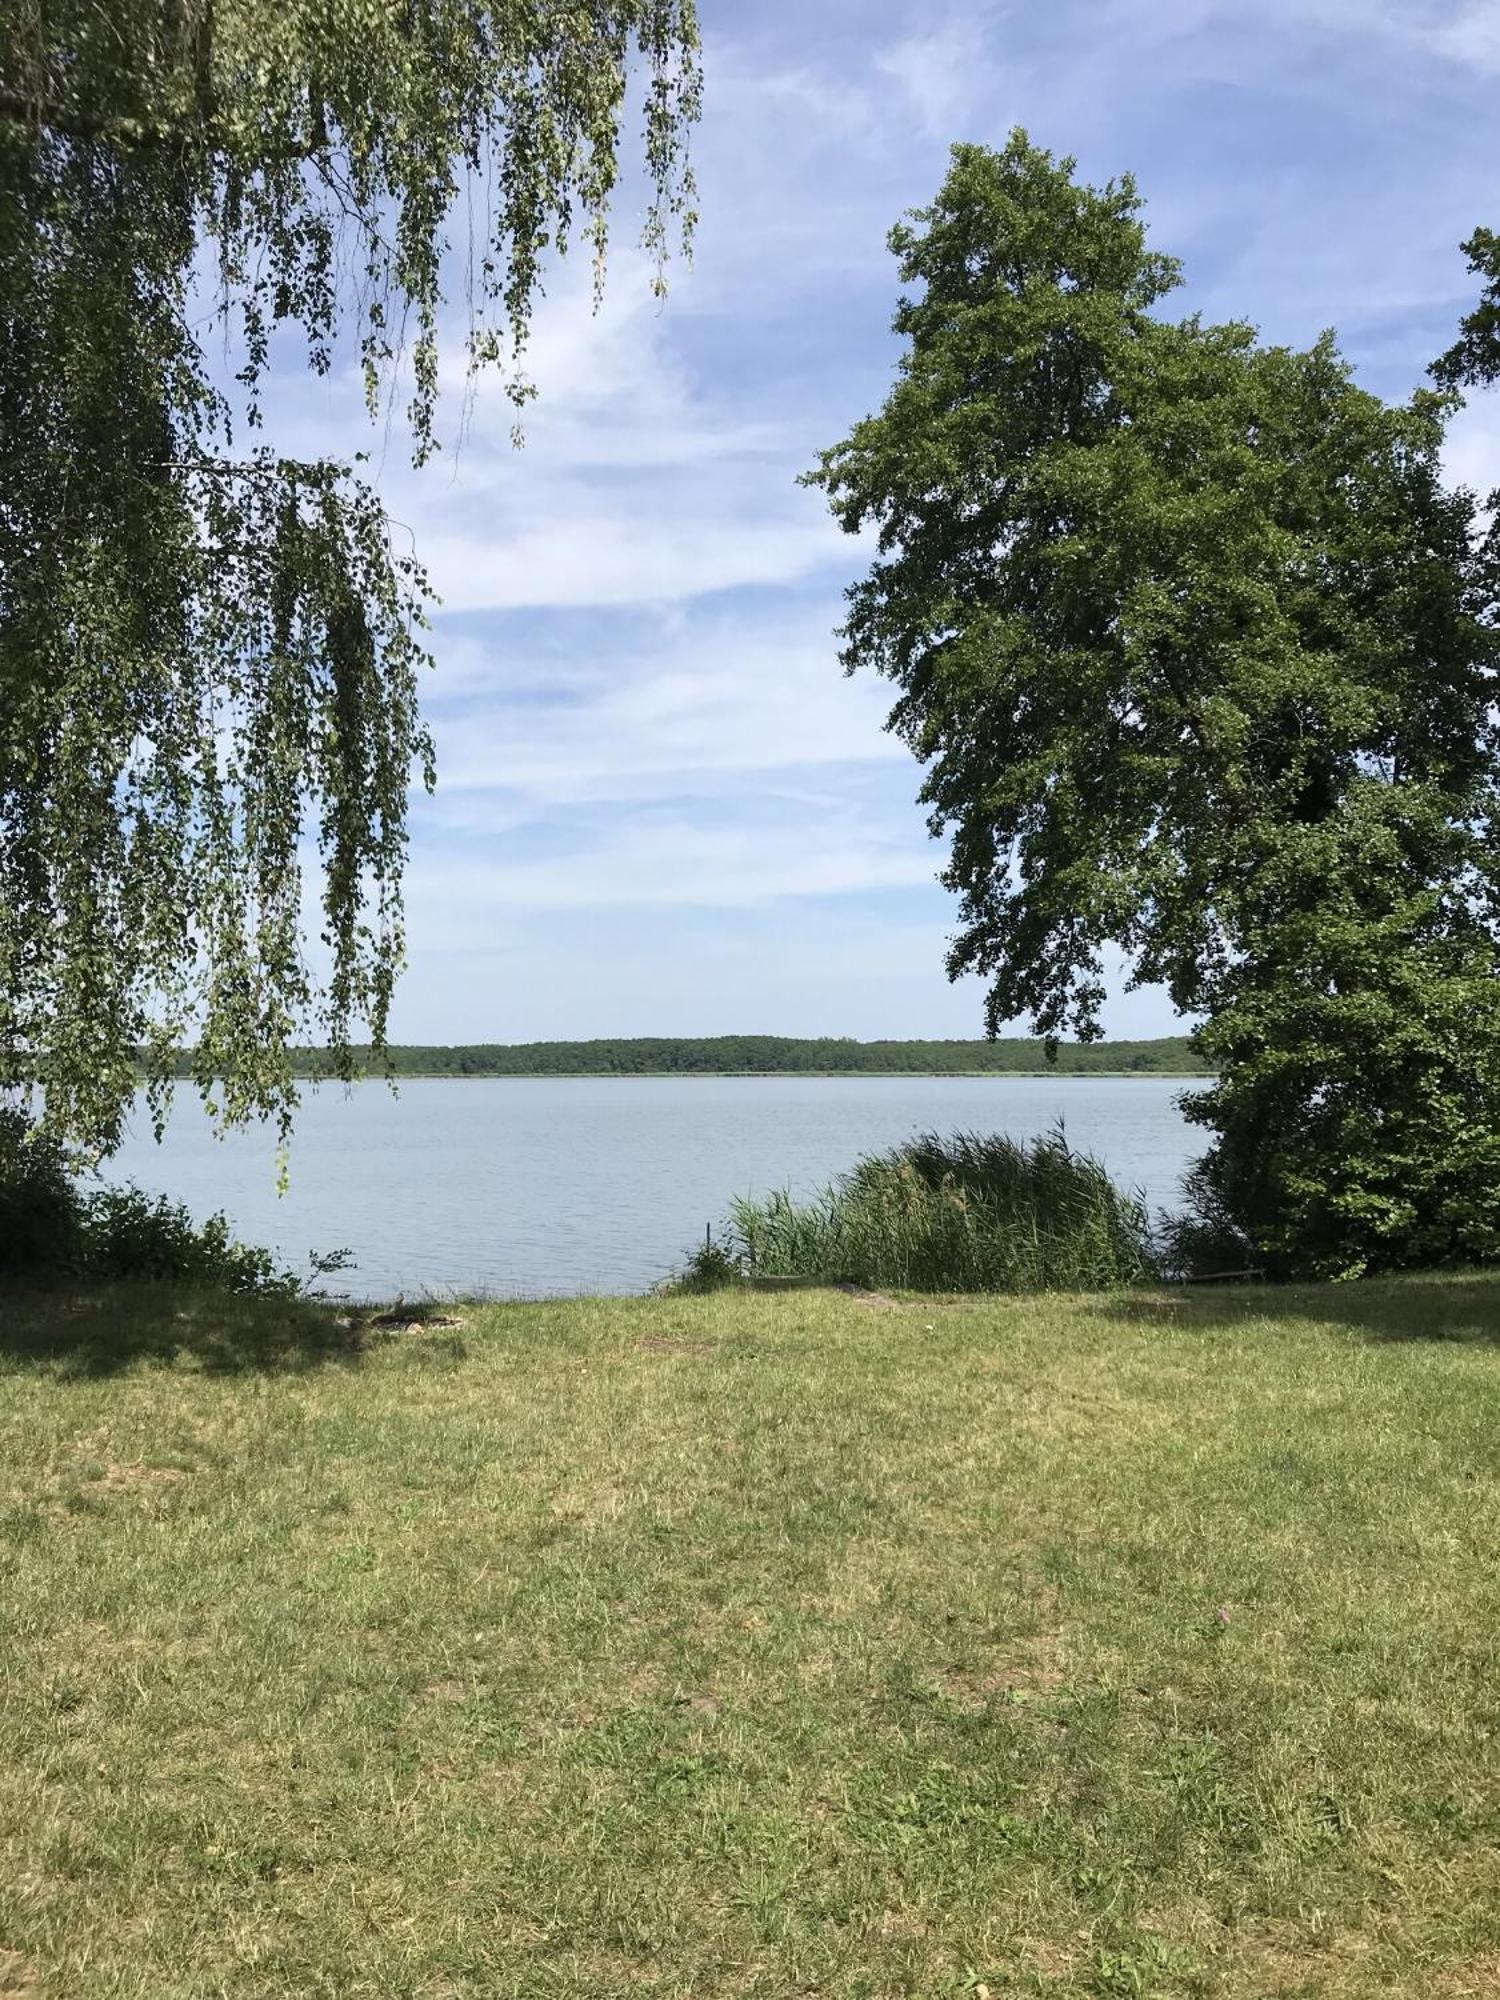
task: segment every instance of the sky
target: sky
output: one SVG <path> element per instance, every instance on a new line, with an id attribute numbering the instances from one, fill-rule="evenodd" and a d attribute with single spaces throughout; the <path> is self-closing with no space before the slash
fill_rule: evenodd
<path id="1" fill-rule="evenodd" d="M 873 677 L 844 678 L 836 657 L 842 593 L 869 560 L 796 477 L 884 398 L 896 358 L 890 224 L 937 191 L 953 141 L 1001 145 L 1016 124 L 1098 182 L 1129 170 L 1140 184 L 1154 243 L 1186 260 L 1180 309 L 1257 322 L 1269 339 L 1305 345 L 1332 325 L 1366 386 L 1399 397 L 1418 384 L 1474 295 L 1458 245 L 1481 222 L 1500 226 L 1500 0 L 812 0 L 703 0 L 705 113 L 692 145 L 702 211 L 691 268 L 675 265 L 665 303 L 651 296 L 634 182 L 617 206 L 606 302 L 595 314 L 584 260 L 549 272 L 529 364 L 539 391 L 517 451 L 500 385 L 481 379 L 463 436 L 450 398 L 444 456 L 415 476 L 396 437 L 369 436 L 352 377 L 306 386 L 299 414 L 324 449 L 374 448 L 378 482 L 441 593 L 425 706 L 438 744 L 439 791 L 413 800 L 408 965 L 393 1014 L 393 1040 L 443 1042 L 742 1032 L 960 1038 L 982 1033 L 981 989 L 943 972 L 955 911 L 916 795 L 921 772 L 883 725 L 891 690 Z M 1500 483 L 1500 404 L 1479 400 L 1454 426 L 1451 470 L 1484 492 Z M 1105 1026 L 1115 1036 L 1174 1032 L 1171 1004 L 1112 968 Z"/>

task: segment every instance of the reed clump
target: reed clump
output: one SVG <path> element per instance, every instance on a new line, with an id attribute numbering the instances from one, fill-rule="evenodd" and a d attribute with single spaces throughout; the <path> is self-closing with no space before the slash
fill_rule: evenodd
<path id="1" fill-rule="evenodd" d="M 1158 1273 L 1145 1201 L 1118 1188 L 1100 1162 L 1071 1148 L 1061 1130 L 1031 1141 L 975 1134 L 926 1135 L 890 1152 L 867 1158 L 814 1198 L 800 1203 L 784 1190 L 762 1200 L 740 1199 L 731 1210 L 727 1247 L 737 1276 L 794 1277 L 908 1290 L 977 1293 L 1101 1290 L 1152 1280 Z"/>

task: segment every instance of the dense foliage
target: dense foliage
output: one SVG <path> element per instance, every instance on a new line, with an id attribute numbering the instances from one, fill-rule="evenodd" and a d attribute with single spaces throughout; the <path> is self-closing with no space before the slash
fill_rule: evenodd
<path id="1" fill-rule="evenodd" d="M 1118 1189 L 1098 1161 L 1075 1152 L 1058 1133 L 1027 1143 L 1000 1136 L 923 1137 L 891 1152 L 865 1159 L 819 1196 L 801 1203 L 785 1192 L 734 1204 L 726 1242 L 704 1244 L 680 1282 L 687 1291 L 746 1277 L 782 1277 L 954 1293 L 1105 1289 L 1139 1282 L 1156 1274 L 1149 1224 L 1144 1203 Z"/>
<path id="2" fill-rule="evenodd" d="M 1439 382 L 1449 388 L 1487 384 L 1500 378 L 1500 234 L 1490 229 L 1478 229 L 1463 247 L 1470 273 L 1483 281 L 1480 298 L 1473 311 L 1461 321 L 1458 341 L 1433 365 L 1432 373 Z"/>
<path id="3" fill-rule="evenodd" d="M 846 529 L 877 528 L 879 556 L 850 594 L 844 658 L 897 684 L 891 723 L 928 767 L 922 795 L 952 846 L 946 880 L 962 899 L 950 970 L 986 976 L 990 1027 L 1028 1015 L 1042 1034 L 1096 1035 L 1104 947 L 1123 947 L 1137 980 L 1165 982 L 1179 1008 L 1206 1021 L 1194 1045 L 1219 1078 L 1189 1109 L 1216 1132 L 1203 1183 L 1275 1265 L 1333 1275 L 1500 1253 L 1500 912 L 1497 906 L 1495 541 L 1480 532 L 1473 495 L 1446 489 L 1439 458 L 1453 395 L 1424 391 L 1394 407 L 1357 388 L 1329 336 L 1304 353 L 1261 345 L 1251 327 L 1164 316 L 1177 265 L 1148 246 L 1130 181 L 1093 190 L 1019 133 L 1002 153 L 959 146 L 938 199 L 891 236 L 907 287 L 894 323 L 907 348 L 887 404 L 824 457 L 816 474 Z"/>
<path id="4" fill-rule="evenodd" d="M 141 1280 L 204 1287 L 232 1294 L 291 1300 L 303 1294 L 302 1280 L 279 1265 L 268 1250 L 237 1242 L 224 1215 L 216 1214 L 198 1224 L 184 1206 L 148 1194 L 133 1186 L 85 1185 L 72 1171 L 62 1147 L 47 1133 L 34 1130 L 19 1105 L 0 1105 L 0 1278 L 32 1282 L 54 1280 Z M 337 1268 L 342 1256 L 335 1253 L 322 1267 Z"/>
<path id="5" fill-rule="evenodd" d="M 159 1088 L 191 1033 L 199 1081 L 230 1117 L 289 1108 L 288 1041 L 316 1033 L 343 1069 L 353 1031 L 381 1040 L 402 946 L 400 894 L 409 781 L 432 765 L 417 705 L 424 579 L 414 556 L 395 546 L 374 492 L 339 464 L 296 461 L 255 440 L 272 355 L 300 334 L 311 369 L 329 371 L 347 323 L 373 414 L 404 352 L 417 459 L 433 450 L 444 274 L 467 284 L 469 364 L 497 363 L 519 402 L 527 321 L 545 256 L 580 235 L 600 261 L 635 58 L 645 66 L 646 239 L 663 259 L 673 218 L 690 223 L 681 147 L 698 97 L 693 0 L 606 0 L 567 9 L 524 0 L 13 0 L 0 11 L 0 1086 L 40 1076 L 49 1126 L 98 1152 L 115 1143 L 140 1048 Z M 306 909 L 321 907 L 315 961 L 303 950 Z"/>
<path id="6" fill-rule="evenodd" d="M 781 1074 L 838 1075 L 1208 1073 L 1184 1037 L 1140 1042 L 1062 1043 L 1050 1054 L 1042 1041 L 1016 1038 L 991 1041 L 860 1041 L 844 1038 L 802 1039 L 763 1035 L 696 1038 L 680 1037 L 458 1046 L 389 1046 L 379 1066 L 397 1076 L 777 1075 Z M 294 1074 L 308 1079 L 334 1073 L 326 1051 L 307 1048 L 290 1051 Z M 355 1050 L 356 1059 L 372 1060 L 371 1050 Z"/>

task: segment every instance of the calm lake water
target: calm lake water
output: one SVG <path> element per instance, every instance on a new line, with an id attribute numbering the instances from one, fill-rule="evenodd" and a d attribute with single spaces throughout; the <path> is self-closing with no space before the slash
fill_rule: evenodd
<path id="1" fill-rule="evenodd" d="M 308 1252 L 348 1248 L 356 1261 L 327 1287 L 358 1299 L 429 1293 L 507 1296 L 640 1292 L 674 1268 L 736 1194 L 815 1190 L 869 1151 L 887 1148 L 921 1131 L 977 1130 L 1030 1138 L 1063 1121 L 1071 1143 L 1100 1157 L 1120 1181 L 1143 1190 L 1153 1204 L 1171 1204 L 1180 1175 L 1203 1145 L 1203 1134 L 1183 1121 L 1175 1100 L 1193 1085 L 1181 1079 L 589 1078 L 409 1081 L 394 1096 L 383 1084 L 307 1089 L 298 1119 L 288 1193 L 278 1197 L 273 1142 L 261 1129 L 217 1138 L 193 1096 L 182 1093 L 160 1147 L 143 1112 L 109 1175 L 166 1192 L 201 1218 L 222 1208 L 244 1240 L 272 1245 L 294 1266 L 305 1269 Z"/>

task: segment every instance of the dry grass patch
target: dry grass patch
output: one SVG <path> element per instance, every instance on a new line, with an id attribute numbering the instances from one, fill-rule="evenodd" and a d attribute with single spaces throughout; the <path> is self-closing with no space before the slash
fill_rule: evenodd
<path id="1" fill-rule="evenodd" d="M 1444 1969 L 1434 1979 L 1431 1990 L 1436 2000 L 1494 2000 L 1500 1993 L 1500 1953 L 1489 1953 L 1479 1959 Z"/>

